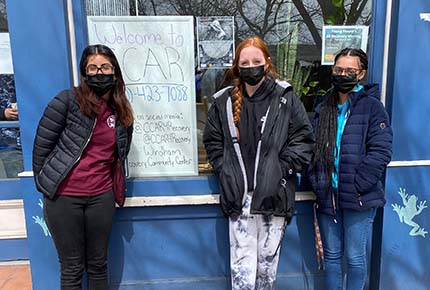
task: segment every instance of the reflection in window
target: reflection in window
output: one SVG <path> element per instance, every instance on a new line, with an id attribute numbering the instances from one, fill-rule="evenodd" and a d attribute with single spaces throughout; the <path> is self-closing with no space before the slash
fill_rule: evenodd
<path id="1" fill-rule="evenodd" d="M 11 64 L 10 63 L 10 50 L 9 37 L 7 37 L 8 30 L 5 0 L 0 0 L 0 42 L 1 40 L 0 46 L 2 58 L 0 58 L 0 179 L 17 177 L 18 173 L 23 172 L 23 164 L 20 137 L 19 126 L 17 122 L 10 122 L 13 121 L 17 121 L 18 107 L 17 107 L 15 91 L 14 78 Z"/>
<path id="2" fill-rule="evenodd" d="M 5 121 L 10 121 L 11 115 L 13 113 L 17 110 L 13 75 L 9 74 L 1 74 L 0 77 L 0 179 L 5 178 L 15 178 L 23 169 L 22 155 L 19 129 L 16 124 L 9 124 Z"/>
<path id="3" fill-rule="evenodd" d="M 129 1 L 117 0 L 87 0 L 86 3 L 86 12 L 88 16 L 125 16 L 130 15 L 130 5 Z"/>
<path id="4" fill-rule="evenodd" d="M 308 112 L 313 111 L 316 100 L 320 100 L 323 95 L 330 89 L 330 82 L 331 66 L 321 66 L 322 29 L 324 25 L 371 25 L 371 0 L 320 1 L 314 0 L 245 0 L 241 1 L 221 0 L 208 1 L 204 0 L 161 0 L 157 1 L 147 0 L 87 0 L 87 15 L 137 15 L 141 16 L 164 15 L 192 15 L 196 17 L 220 16 L 233 17 L 234 21 L 234 40 L 236 45 L 249 36 L 256 35 L 264 39 L 269 46 L 273 61 L 277 68 L 280 78 L 293 84 L 296 94 L 300 96 Z M 210 96 L 230 83 L 225 77 L 227 68 L 217 68 L 197 67 L 199 57 L 197 43 L 195 43 L 196 76 L 198 140 L 199 164 L 207 163 L 205 152 L 200 137 L 206 118 L 206 114 L 211 102 Z M 101 10 L 101 3 L 111 2 L 110 9 Z"/>
<path id="5" fill-rule="evenodd" d="M 8 32 L 7 18 L 6 11 L 6 7 L 5 0 L 0 0 L 0 32 Z"/>

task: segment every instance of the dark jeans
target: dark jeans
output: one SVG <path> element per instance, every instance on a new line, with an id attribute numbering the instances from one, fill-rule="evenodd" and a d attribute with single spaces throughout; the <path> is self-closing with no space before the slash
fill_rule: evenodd
<path id="1" fill-rule="evenodd" d="M 115 205 L 112 190 L 103 194 L 90 197 L 57 196 L 52 200 L 44 197 L 44 217 L 53 238 L 58 255 L 61 268 L 61 290 L 82 290 L 82 277 L 84 269 L 87 272 L 88 290 L 104 290 L 108 289 L 107 280 L 107 259 L 108 241 L 112 226 L 115 209 Z"/>

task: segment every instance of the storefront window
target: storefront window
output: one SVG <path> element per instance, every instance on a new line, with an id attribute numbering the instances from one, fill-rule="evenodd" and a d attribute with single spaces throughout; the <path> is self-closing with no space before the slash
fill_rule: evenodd
<path id="1" fill-rule="evenodd" d="M 280 78 L 291 83 L 303 102 L 308 112 L 313 112 L 315 103 L 330 87 L 331 66 L 321 63 L 324 42 L 323 27 L 328 25 L 354 27 L 359 26 L 367 31 L 371 21 L 371 0 L 347 0 L 343 1 L 295 0 L 247 0 L 243 1 L 219 0 L 208 1 L 204 0 L 161 0 L 157 1 L 141 0 L 86 0 L 86 15 L 117 16 L 152 16 L 189 15 L 194 16 L 194 44 L 197 130 L 199 174 L 210 172 L 202 142 L 202 132 L 206 119 L 207 111 L 211 103 L 210 97 L 218 90 L 229 84 L 225 77 L 235 46 L 247 37 L 256 35 L 264 39 L 269 46 L 273 60 L 278 70 Z M 351 41 L 345 40 L 344 45 L 361 45 Z M 367 32 L 360 37 L 366 38 L 362 43 L 367 42 Z M 232 47 L 228 46 L 231 41 Z"/>
<path id="2" fill-rule="evenodd" d="M 12 63 L 6 11 L 5 0 L 0 0 L 0 179 L 17 177 L 18 173 L 23 171 L 23 166 L 18 119 L 18 108 L 16 98 Z"/>

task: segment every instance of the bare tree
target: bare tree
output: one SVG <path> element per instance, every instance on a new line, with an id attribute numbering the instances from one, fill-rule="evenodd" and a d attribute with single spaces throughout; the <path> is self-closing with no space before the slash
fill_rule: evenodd
<path id="1" fill-rule="evenodd" d="M 345 24 L 349 25 L 356 24 L 359 20 L 360 18 L 365 20 L 363 24 L 368 25 L 370 24 L 371 14 L 371 12 L 367 13 L 367 15 L 362 15 L 364 10 L 365 9 L 368 2 L 368 0 L 363 0 L 361 1 L 354 1 L 350 4 L 350 8 L 348 10 L 348 14 L 346 18 Z"/>
<path id="2" fill-rule="evenodd" d="M 257 35 L 263 39 L 283 41 L 290 32 L 284 28 L 293 23 L 301 21 L 300 15 L 295 15 L 287 13 L 288 9 L 288 5 L 292 5 L 290 0 L 235 0 L 239 14 L 238 22 L 242 22 L 247 25 L 239 31 L 239 37 L 245 37 L 251 35 Z"/>
<path id="3" fill-rule="evenodd" d="M 300 30 L 304 39 L 309 38 L 318 47 L 322 46 L 321 31 L 321 24 L 344 25 L 352 25 L 360 21 L 365 25 L 369 24 L 371 17 L 370 12 L 363 16 L 368 0 L 249 0 L 164 0 L 160 1 L 152 0 L 139 0 L 137 9 L 140 15 L 183 15 L 206 16 L 235 16 L 235 37 L 238 41 L 251 35 L 256 35 L 270 42 L 283 42 L 288 38 L 295 23 L 301 23 L 305 25 Z M 135 11 L 136 7 L 133 0 L 130 2 L 131 10 Z M 291 4 L 295 8 L 292 13 L 288 13 Z"/>
<path id="4" fill-rule="evenodd" d="M 370 13 L 363 17 L 362 14 L 368 3 L 368 0 L 353 0 L 349 1 L 339 0 L 315 0 L 318 5 L 317 11 L 319 9 L 324 24 L 339 25 L 352 25 L 357 23 L 360 19 L 364 19 L 363 24 L 368 25 L 370 22 Z M 322 43 L 320 30 L 317 26 L 313 17 L 311 17 L 311 11 L 316 9 L 313 5 L 306 6 L 302 0 L 292 0 L 297 10 L 302 17 L 303 21 L 307 27 L 317 47 L 321 47 Z"/>
<path id="5" fill-rule="evenodd" d="M 169 14 L 183 15 L 206 16 L 234 16 L 236 13 L 236 8 L 234 2 L 227 0 L 164 0 L 163 13 L 166 13 L 165 9 L 169 10 Z"/>

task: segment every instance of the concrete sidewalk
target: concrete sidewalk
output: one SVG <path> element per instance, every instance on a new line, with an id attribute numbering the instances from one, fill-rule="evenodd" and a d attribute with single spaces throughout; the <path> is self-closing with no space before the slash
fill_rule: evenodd
<path id="1" fill-rule="evenodd" d="M 13 263 L 9 264 L 7 263 L 2 263 L 0 266 L 0 290 L 32 290 L 31 276 L 30 271 L 30 265 L 27 263 Z"/>

